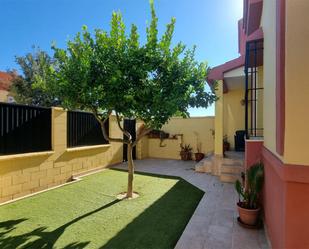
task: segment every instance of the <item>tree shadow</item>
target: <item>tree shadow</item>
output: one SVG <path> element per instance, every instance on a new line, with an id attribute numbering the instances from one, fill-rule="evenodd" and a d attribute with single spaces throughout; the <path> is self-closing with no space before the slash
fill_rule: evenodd
<path id="1" fill-rule="evenodd" d="M 174 186 L 159 199 L 150 206 L 139 215 L 129 224 L 120 231 L 105 244 L 100 247 L 100 249 L 114 249 L 118 248 L 133 249 L 154 249 L 161 248 L 170 249 L 174 248 L 182 233 L 196 208 L 204 194 L 204 192 L 182 179 L 178 178 L 179 180 Z M 146 175 L 152 175 L 147 173 L 146 173 Z M 168 178 L 165 175 L 164 178 Z"/>
<path id="2" fill-rule="evenodd" d="M 27 248 L 36 249 L 52 249 L 57 241 L 67 228 L 73 224 L 91 215 L 109 207 L 119 202 L 121 200 L 115 200 L 99 208 L 87 213 L 72 220 L 52 231 L 47 231 L 48 227 L 39 227 L 30 232 L 25 233 L 20 235 L 10 236 L 10 234 L 13 230 L 17 229 L 17 225 L 27 220 L 26 218 L 15 220 L 11 220 L 5 221 L 0 223 L 0 231 L 3 230 L 5 231 L 0 233 L 0 249 L 12 249 L 19 248 L 23 249 Z M 86 247 L 91 241 L 87 241 L 85 242 L 74 242 L 67 245 L 62 248 L 67 249 L 81 249 Z"/>

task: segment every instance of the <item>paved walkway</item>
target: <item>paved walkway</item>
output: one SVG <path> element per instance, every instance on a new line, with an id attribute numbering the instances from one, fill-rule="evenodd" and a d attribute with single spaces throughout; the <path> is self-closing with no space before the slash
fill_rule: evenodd
<path id="1" fill-rule="evenodd" d="M 235 207 L 237 200 L 237 196 L 233 184 L 221 183 L 217 177 L 202 173 L 197 173 L 193 170 L 194 162 L 188 162 L 173 160 L 148 159 L 146 160 L 136 160 L 135 165 L 137 171 L 177 176 L 181 177 L 197 187 L 206 192 L 199 204 L 185 229 L 176 246 L 175 249 L 223 249 L 227 248 L 232 249 L 263 249 L 269 248 L 265 237 L 264 230 L 251 230 L 240 227 L 237 223 L 237 211 Z M 121 168 L 126 168 L 126 164 L 124 163 L 114 167 Z"/>

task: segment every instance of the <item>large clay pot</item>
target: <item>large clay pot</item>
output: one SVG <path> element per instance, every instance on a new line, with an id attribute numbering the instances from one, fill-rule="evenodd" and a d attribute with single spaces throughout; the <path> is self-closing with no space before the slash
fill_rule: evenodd
<path id="1" fill-rule="evenodd" d="M 199 153 L 195 153 L 195 161 L 197 162 L 201 161 L 204 157 L 205 156 L 204 153 L 197 152 Z"/>
<path id="2" fill-rule="evenodd" d="M 245 224 L 253 226 L 257 224 L 258 220 L 258 219 L 260 208 L 254 209 L 250 209 L 242 208 L 239 203 L 237 203 L 239 215 L 241 222 Z"/>
<path id="3" fill-rule="evenodd" d="M 230 144 L 228 142 L 224 142 L 223 145 L 223 149 L 224 153 L 225 151 L 229 151 L 230 149 Z"/>

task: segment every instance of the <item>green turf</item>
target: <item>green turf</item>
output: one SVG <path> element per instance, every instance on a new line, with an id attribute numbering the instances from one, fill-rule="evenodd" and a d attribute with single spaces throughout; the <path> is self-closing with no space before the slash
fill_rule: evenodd
<path id="1" fill-rule="evenodd" d="M 0 207 L 0 249 L 31 248 L 64 248 L 68 249 L 93 248 L 146 249 L 173 248 L 176 243 L 204 193 L 200 190 L 183 180 L 178 178 L 153 175 L 135 174 L 135 189 L 140 195 L 138 199 L 118 201 L 115 197 L 118 193 L 126 190 L 127 172 L 113 170 L 108 170 L 86 177 L 81 181 Z"/>

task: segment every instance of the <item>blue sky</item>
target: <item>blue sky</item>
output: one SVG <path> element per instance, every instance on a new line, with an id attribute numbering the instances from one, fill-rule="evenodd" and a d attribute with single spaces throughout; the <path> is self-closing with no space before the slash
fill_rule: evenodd
<path id="1" fill-rule="evenodd" d="M 138 27 L 142 42 L 145 38 L 145 30 L 147 23 L 150 19 L 149 0 L 30 0 L 0 0 L 1 11 L 0 20 L 1 33 L 0 44 L 0 71 L 14 68 L 18 69 L 14 58 L 15 54 L 21 56 L 32 50 L 32 45 L 38 46 L 43 50 L 51 52 L 50 48 L 52 41 L 56 42 L 57 46 L 64 47 L 67 40 L 71 38 L 81 29 L 82 25 L 87 25 L 90 30 L 97 28 L 108 29 L 110 17 L 113 10 L 122 12 L 127 28 L 134 22 Z M 181 41 L 189 47 L 197 45 L 196 56 L 197 61 L 207 61 L 210 66 L 215 66 L 238 56 L 238 45 L 237 22 L 242 16 L 242 0 L 155 0 L 156 13 L 159 19 L 159 33 L 162 34 L 171 17 L 176 17 L 176 25 L 173 39 L 175 43 Z M 190 110 L 191 116 L 213 115 L 214 110 L 213 106 L 207 109 Z"/>

